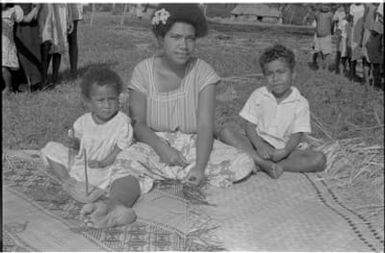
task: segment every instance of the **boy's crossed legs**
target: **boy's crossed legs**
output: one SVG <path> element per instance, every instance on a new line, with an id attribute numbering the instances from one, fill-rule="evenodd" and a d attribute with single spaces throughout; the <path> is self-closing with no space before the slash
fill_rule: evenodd
<path id="1" fill-rule="evenodd" d="M 255 163 L 271 177 L 275 179 L 279 177 L 284 171 L 293 172 L 316 172 L 323 171 L 326 166 L 326 159 L 325 155 L 321 152 L 310 150 L 294 150 L 289 156 L 282 160 L 276 163 L 272 162 L 273 161 L 263 159 L 259 156 L 247 137 L 244 135 L 231 129 L 230 127 L 224 127 L 217 135 L 220 140 L 227 144 L 235 147 L 245 151 L 254 159 Z"/>

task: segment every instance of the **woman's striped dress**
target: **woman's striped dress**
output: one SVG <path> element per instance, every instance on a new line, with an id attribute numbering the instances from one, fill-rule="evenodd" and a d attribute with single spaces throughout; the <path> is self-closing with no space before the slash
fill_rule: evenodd
<path id="1" fill-rule="evenodd" d="M 191 165 L 183 168 L 176 166 L 170 167 L 160 162 L 159 157 L 149 145 L 142 143 L 136 143 L 126 150 L 122 151 L 115 162 L 116 166 L 124 166 L 128 169 L 132 170 L 132 174 L 137 176 L 139 180 L 146 178 L 148 185 L 142 189 L 143 194 L 152 188 L 148 178 L 159 179 L 156 174 L 162 173 L 164 177 L 182 179 L 187 175 L 189 169 L 195 164 L 196 154 L 195 146 L 197 125 L 197 114 L 199 93 L 206 87 L 218 83 L 220 78 L 209 64 L 198 58 L 193 59 L 188 66 L 180 87 L 169 92 L 159 92 L 154 73 L 154 64 L 155 56 L 141 61 L 133 71 L 129 88 L 145 94 L 147 98 L 147 124 L 159 136 L 183 154 Z M 205 172 L 208 183 L 222 187 L 226 187 L 250 174 L 254 167 L 254 162 L 245 153 L 214 139 L 213 149 Z M 151 172 L 156 169 L 156 173 Z"/>

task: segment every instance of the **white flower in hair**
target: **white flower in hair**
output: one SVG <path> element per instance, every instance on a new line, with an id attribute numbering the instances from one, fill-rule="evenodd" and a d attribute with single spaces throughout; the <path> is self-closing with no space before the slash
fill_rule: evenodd
<path id="1" fill-rule="evenodd" d="M 166 24 L 167 20 L 170 16 L 170 13 L 163 8 L 154 13 L 154 17 L 152 19 L 152 25 L 158 25 L 161 21 L 164 26 Z"/>

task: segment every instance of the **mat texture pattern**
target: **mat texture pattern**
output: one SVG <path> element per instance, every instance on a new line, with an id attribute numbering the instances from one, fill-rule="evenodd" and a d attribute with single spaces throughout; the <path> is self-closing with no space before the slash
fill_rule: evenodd
<path id="1" fill-rule="evenodd" d="M 104 229 L 97 229 L 85 228 L 80 219 L 79 212 L 82 204 L 74 200 L 67 195 L 55 179 L 45 172 L 38 168 L 39 164 L 28 162 L 10 157 L 6 157 L 3 162 L 3 251 L 183 251 L 187 250 L 192 251 L 223 250 L 219 241 L 214 241 L 216 235 L 212 235 L 216 226 L 206 214 L 182 198 L 181 190 L 175 185 L 159 185 L 150 193 L 138 200 L 135 206 L 138 217 L 137 221 L 130 225 Z"/>
<path id="2" fill-rule="evenodd" d="M 260 251 L 384 251 L 383 212 L 373 215 L 363 214 L 352 208 L 344 201 L 316 174 L 285 173 L 277 180 L 272 180 L 263 173 L 259 173 L 244 182 L 234 185 L 232 189 L 219 190 L 215 189 L 210 189 L 208 200 L 219 207 L 206 207 L 207 211 L 220 226 L 217 232 L 219 237 L 224 243 L 225 248 L 232 251 L 241 251 L 245 250 Z"/>
<path id="3" fill-rule="evenodd" d="M 180 185 L 158 185 L 153 191 L 139 199 L 135 206 L 139 219 L 131 225 L 99 230 L 86 228 L 82 225 L 79 215 L 81 204 L 72 199 L 63 191 L 55 179 L 41 169 L 39 164 L 3 155 L 3 251 L 200 251 L 244 250 L 253 251 L 384 251 L 383 213 L 368 214 L 353 208 L 350 203 L 340 197 L 319 174 L 304 174 L 284 173 L 279 180 L 273 180 L 260 172 L 226 190 L 206 186 L 207 201 L 216 206 L 198 205 L 191 205 L 183 196 Z"/>

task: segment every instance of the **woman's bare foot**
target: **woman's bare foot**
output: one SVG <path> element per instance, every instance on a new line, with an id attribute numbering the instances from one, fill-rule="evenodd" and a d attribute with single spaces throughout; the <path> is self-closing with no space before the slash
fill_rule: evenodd
<path id="1" fill-rule="evenodd" d="M 78 201 L 82 203 L 91 203 L 95 201 L 101 197 L 104 193 L 104 191 L 98 188 L 91 185 L 88 185 L 88 195 L 86 192 L 86 186 L 84 182 L 80 182 L 71 177 L 65 180 L 64 180 L 62 185 L 65 191 L 73 198 Z"/>
<path id="2" fill-rule="evenodd" d="M 94 203 L 84 205 L 80 212 L 81 216 L 83 217 L 85 222 L 87 226 L 95 228 L 106 228 L 120 225 L 124 225 L 132 223 L 136 220 L 136 214 L 132 208 L 128 208 L 121 204 L 113 204 L 111 200 L 107 199 L 103 199 Z"/>

